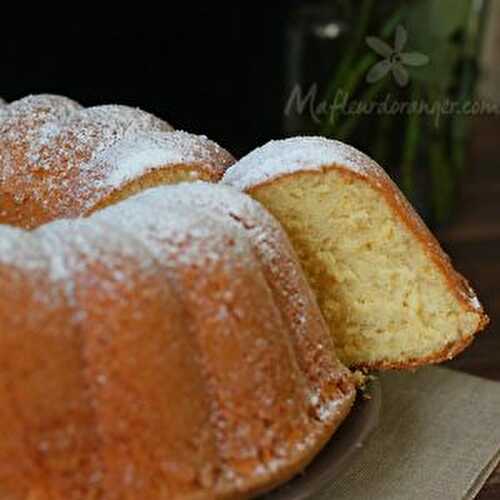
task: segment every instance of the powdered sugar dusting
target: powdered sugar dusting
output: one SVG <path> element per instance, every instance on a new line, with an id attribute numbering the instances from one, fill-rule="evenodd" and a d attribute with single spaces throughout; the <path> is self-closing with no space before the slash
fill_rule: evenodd
<path id="1" fill-rule="evenodd" d="M 41 189 L 35 191 L 35 196 L 39 194 L 53 203 L 59 203 L 64 216 L 78 215 L 88 204 L 93 203 L 88 199 L 97 197 L 99 189 L 107 172 L 97 168 L 100 164 L 97 160 L 102 153 L 122 139 L 141 132 L 167 131 L 171 129 L 169 125 L 157 118 L 140 110 L 121 106 L 110 105 L 85 109 L 75 113 L 66 120 L 55 124 L 47 131 L 41 130 L 37 141 L 32 142 L 27 157 L 32 170 L 43 170 L 45 174 Z M 49 192 L 44 193 L 44 186 Z"/>
<path id="2" fill-rule="evenodd" d="M 42 252 L 38 239 L 28 232 L 7 226 L 0 225 L 0 289 L 9 293 L 2 295 L 2 301 L 11 294 L 15 297 L 18 291 L 24 294 L 30 294 L 42 310 L 52 311 L 60 305 L 60 298 L 51 287 L 51 283 L 46 274 L 48 260 Z M 20 290 L 15 289 L 20 286 Z M 7 288 L 4 280 L 6 280 Z"/>
<path id="3" fill-rule="evenodd" d="M 74 293 L 75 277 L 78 273 L 84 275 L 89 272 L 88 267 L 89 263 L 99 263 L 108 268 L 115 269 L 113 275 L 115 282 L 120 283 L 122 287 L 133 286 L 132 282 L 127 282 L 120 268 L 122 261 L 133 262 L 138 265 L 142 272 L 146 274 L 155 272 L 151 255 L 135 240 L 115 226 L 88 219 L 59 220 L 39 228 L 31 233 L 37 238 L 42 250 L 47 255 L 49 263 L 48 274 L 51 280 L 65 286 L 68 297 L 74 300 Z"/>
<path id="4" fill-rule="evenodd" d="M 240 255 L 244 263 L 244 257 L 248 252 L 248 243 L 235 235 L 234 230 L 229 227 L 222 227 L 209 221 L 201 214 L 193 210 L 187 210 L 177 203 L 172 194 L 173 186 L 163 186 L 142 192 L 117 205 L 112 206 L 93 215 L 91 220 L 103 221 L 111 225 L 125 228 L 147 244 L 149 249 L 158 260 L 167 264 L 176 265 L 180 261 L 187 265 L 200 262 L 201 258 L 208 262 L 216 263 L 220 261 L 220 256 L 224 254 L 230 239 L 232 243 L 232 251 Z M 177 249 L 182 246 L 184 251 L 180 255 Z M 174 254 L 177 256 L 175 262 L 169 257 Z"/>
<path id="5" fill-rule="evenodd" d="M 299 171 L 320 169 L 327 166 L 338 164 L 359 174 L 368 174 L 381 169 L 374 161 L 356 149 L 341 142 L 320 137 L 295 137 L 283 140 L 271 141 L 250 153 L 227 170 L 223 178 L 223 183 L 232 185 L 239 189 L 244 190 L 278 177 Z"/>
<path id="6" fill-rule="evenodd" d="M 477 296 L 476 296 L 473 292 L 471 297 L 469 294 L 469 299 L 471 304 L 475 309 L 479 311 L 482 310 L 482 306 Z"/>
<path id="7" fill-rule="evenodd" d="M 3 225 L 0 225 L 0 265 L 4 265 L 13 266 L 24 270 L 33 271 L 43 268 L 46 264 L 43 258 L 33 248 L 34 242 L 29 233 L 17 228 Z"/>
<path id="8" fill-rule="evenodd" d="M 27 213 L 33 205 L 42 211 L 41 220 L 27 221 L 24 225 L 29 228 L 56 218 L 78 216 L 101 195 L 105 196 L 108 192 L 102 188 L 111 186 L 112 181 L 105 180 L 109 170 L 119 178 L 116 172 L 120 167 L 114 163 L 112 170 L 107 163 L 99 162 L 100 155 L 121 140 L 145 132 L 170 132 L 173 128 L 162 120 L 141 110 L 117 105 L 98 106 L 85 109 L 75 102 L 60 96 L 41 95 L 27 97 L 0 108 L 0 180 L 4 193 L 13 197 L 18 205 L 23 205 Z"/>
<path id="9" fill-rule="evenodd" d="M 54 124 L 65 120 L 74 113 L 81 109 L 78 103 L 64 97 L 48 95 L 39 95 L 37 96 L 28 96 L 1 108 L 0 119 L 0 181 L 7 183 L 11 177 L 26 173 L 22 165 L 17 169 L 16 164 L 18 156 L 33 145 L 38 144 L 39 138 L 38 129 L 45 129 L 41 137 L 45 137 L 51 134 L 46 130 L 53 130 Z"/>
<path id="10" fill-rule="evenodd" d="M 205 175 L 211 178 L 219 178 L 225 169 L 235 161 L 230 154 L 205 136 L 199 136 L 181 131 L 166 133 L 138 133 L 123 139 L 97 156 L 91 166 L 96 169 L 101 169 L 107 171 L 103 178 L 103 185 L 115 188 L 143 175 L 159 166 L 180 165 L 197 165 L 199 170 L 198 175 L 205 171 Z"/>

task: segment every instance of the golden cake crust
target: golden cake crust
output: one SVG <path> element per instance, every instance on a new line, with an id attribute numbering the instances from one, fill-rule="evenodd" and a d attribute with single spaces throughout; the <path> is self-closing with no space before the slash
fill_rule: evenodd
<path id="1" fill-rule="evenodd" d="M 30 232 L 0 225 L 0 318 L 9 331 L 0 331 L 0 422 L 12 429 L 11 440 L 0 440 L 0 491 L 4 496 L 72 499 L 101 498 L 123 500 L 141 498 L 245 498 L 264 492 L 300 473 L 326 443 L 350 411 L 356 392 L 352 375 L 335 357 L 329 334 L 282 227 L 250 197 L 224 186 L 198 182 L 151 189 L 85 218 L 55 221 Z M 34 311 L 29 315 L 13 313 L 24 304 Z"/>
<path id="2" fill-rule="evenodd" d="M 282 229 L 270 215 L 259 217 L 252 209 L 264 210 L 254 200 L 224 186 L 195 182 L 162 189 L 154 189 L 137 195 L 124 204 L 111 207 L 92 216 L 98 221 L 112 220 L 121 227 L 130 230 L 147 244 L 159 262 L 163 262 L 181 300 L 189 311 L 195 311 L 192 320 L 202 342 L 208 342 L 201 352 L 209 352 L 212 345 L 221 353 L 228 347 L 218 343 L 218 332 L 227 331 L 226 335 L 238 335 L 243 331 L 251 333 L 242 346 L 249 357 L 261 360 L 251 368 L 233 351 L 236 363 L 228 363 L 222 371 L 215 366 L 207 372 L 207 377 L 232 377 L 238 370 L 238 378 L 250 381 L 246 396 L 240 397 L 238 407 L 227 405 L 219 398 L 221 406 L 217 413 L 224 423 L 217 440 L 221 446 L 225 475 L 234 479 L 220 482 L 222 499 L 253 496 L 289 479 L 302 470 L 326 442 L 347 415 L 354 401 L 355 390 L 351 374 L 331 354 L 333 347 L 319 311 Z M 294 373 L 301 373 L 293 392 L 302 386 L 310 394 L 306 421 L 300 410 L 285 409 L 281 425 L 277 403 L 292 386 L 289 376 Z M 272 276 L 270 265 L 257 258 L 258 247 L 272 258 L 276 271 L 284 273 L 281 281 L 288 280 L 289 309 L 284 308 L 276 298 L 269 283 Z M 264 394 L 269 391 L 269 401 L 277 400 L 261 411 L 258 420 L 252 425 L 251 439 L 235 439 L 239 420 L 254 412 Z M 285 374 L 279 375 L 280 395 L 271 396 L 278 380 L 259 383 L 263 378 L 260 372 L 285 363 L 291 363 Z M 157 214 L 170 213 L 171 219 L 158 220 L 157 225 L 143 225 L 140 211 L 143 206 L 151 206 Z M 275 423 L 267 431 L 281 437 L 276 441 L 266 442 L 259 430 L 261 418 Z M 212 312 L 229 299 L 235 312 L 222 322 Z M 261 343 L 271 331 L 275 332 L 275 349 L 262 349 Z M 206 256 L 201 267 L 190 260 L 193 251 Z M 305 326 L 299 331 L 289 331 L 289 325 L 302 318 Z M 241 217 L 242 224 L 256 231 L 253 238 L 233 217 Z M 278 441 L 283 448 L 284 455 L 276 455 Z M 310 346 L 304 338 L 300 344 L 298 337 L 312 336 Z M 252 394 L 251 387 L 259 387 L 263 394 Z M 260 466 L 255 456 L 263 458 L 264 467 Z M 265 304 L 275 304 L 272 309 L 266 310 Z M 233 388 L 238 394 L 245 385 Z M 288 362 L 286 351 L 294 353 Z M 296 394 L 289 401 L 300 401 Z M 257 309 L 247 309 L 249 302 Z M 266 470 L 266 460 L 272 465 Z"/>

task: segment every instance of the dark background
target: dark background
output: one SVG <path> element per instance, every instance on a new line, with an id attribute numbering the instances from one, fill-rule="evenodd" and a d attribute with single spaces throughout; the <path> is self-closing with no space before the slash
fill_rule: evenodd
<path id="1" fill-rule="evenodd" d="M 283 55 L 285 50 L 284 31 L 288 11 L 295 2 L 274 2 L 272 7 L 237 3 L 237 7 L 200 7 L 190 1 L 183 7 L 165 7 L 125 21 L 117 18 L 99 21 L 99 15 L 91 21 L 80 19 L 76 12 L 72 19 L 55 17 L 36 21 L 17 23 L 15 17 L 4 17 L 0 34 L 0 95 L 9 102 L 31 93 L 54 93 L 66 95 L 88 106 L 109 103 L 117 103 L 140 107 L 167 120 L 176 128 L 205 134 L 236 154 L 241 154 L 281 133 L 281 118 L 283 107 Z"/>

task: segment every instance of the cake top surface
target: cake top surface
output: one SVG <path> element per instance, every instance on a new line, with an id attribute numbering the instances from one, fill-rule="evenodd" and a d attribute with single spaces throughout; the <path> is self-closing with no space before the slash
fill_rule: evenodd
<path id="1" fill-rule="evenodd" d="M 244 193 L 229 186 L 198 181 L 169 186 L 167 191 L 157 190 L 157 196 L 168 199 L 168 203 L 181 206 L 190 211 L 203 214 L 204 220 L 215 220 L 221 228 L 231 228 L 241 238 L 244 230 L 244 238 L 251 240 L 254 247 L 258 249 L 259 255 L 270 267 L 277 271 L 282 269 L 287 256 L 294 253 L 281 225 L 262 205 Z M 294 273 L 297 269 L 289 269 L 288 272 Z"/>
<path id="2" fill-rule="evenodd" d="M 223 178 L 223 182 L 234 186 L 241 190 L 245 190 L 278 177 L 299 171 L 320 169 L 327 166 L 338 164 L 359 174 L 364 175 L 376 173 L 378 176 L 382 169 L 370 158 L 356 149 L 339 141 L 329 139 L 322 137 L 310 136 L 306 137 L 296 137 L 280 140 L 271 141 L 261 147 L 256 149 L 244 157 L 227 170 Z"/>
<path id="3" fill-rule="evenodd" d="M 124 138 L 113 146 L 99 154 L 88 168 L 107 168 L 107 174 L 103 179 L 104 183 L 112 186 L 121 185 L 147 172 L 158 165 L 199 164 L 213 175 L 219 175 L 223 169 L 234 162 L 233 157 L 225 150 L 203 135 L 196 135 L 181 131 L 176 131 L 169 133 L 138 133 Z"/>
<path id="4" fill-rule="evenodd" d="M 74 300 L 74 281 L 77 274 L 86 274 L 89 263 L 111 269 L 116 283 L 122 281 L 120 262 L 127 260 L 139 263 L 139 267 L 144 275 L 156 274 L 159 261 L 165 266 L 190 265 L 203 265 L 245 266 L 247 261 L 253 258 L 248 242 L 235 227 L 207 217 L 201 212 L 184 204 L 179 204 L 176 196 L 169 196 L 178 186 L 160 186 L 140 193 L 122 202 L 95 213 L 90 218 L 62 219 L 43 225 L 31 232 L 10 226 L 0 225 L 0 266 L 7 265 L 24 272 L 48 271 L 47 277 L 52 282 L 62 285 L 69 300 Z M 225 189 L 212 183 L 199 183 L 209 192 L 213 189 L 212 194 Z M 178 185 L 182 194 L 182 187 L 188 188 L 190 183 Z M 235 191 L 236 196 L 246 197 L 241 193 Z M 192 199 L 188 191 L 186 201 Z M 232 258 L 228 258 L 229 245 Z M 42 291 L 40 301 L 45 302 Z"/>
<path id="5" fill-rule="evenodd" d="M 185 231 L 186 227 L 191 226 L 205 238 L 216 241 L 222 233 L 230 235 L 235 242 L 252 239 L 266 260 L 270 262 L 279 260 L 282 255 L 283 247 L 277 244 L 276 233 L 280 233 L 282 239 L 284 233 L 278 222 L 257 202 L 247 195 L 229 186 L 209 183 L 201 181 L 196 181 L 155 188 L 139 194 L 134 199 L 139 212 L 141 205 L 154 203 L 159 209 L 158 214 L 163 220 L 159 226 L 169 226 L 171 231 L 177 227 L 181 231 Z M 173 212 L 182 214 L 166 218 L 161 214 Z"/>
<path id="6" fill-rule="evenodd" d="M 0 181 L 7 192 L 12 194 L 18 204 L 29 202 L 50 212 L 48 220 L 64 217 L 73 217 L 87 213 L 107 196 L 129 183 L 155 170 L 172 166 L 190 167 L 193 176 L 212 179 L 220 178 L 225 168 L 234 162 L 234 158 L 225 150 L 206 137 L 173 130 L 169 124 L 151 114 L 136 108 L 118 105 L 107 105 L 84 108 L 77 103 L 64 97 L 52 95 L 27 96 L 6 106 L 0 106 Z"/>
<path id="7" fill-rule="evenodd" d="M 28 150 L 26 155 L 30 169 L 42 170 L 49 174 L 54 171 L 60 170 L 62 165 L 67 169 L 74 169 L 78 166 L 81 174 L 94 168 L 93 160 L 103 151 L 112 146 L 121 139 L 143 131 L 157 132 L 171 130 L 169 125 L 143 111 L 123 106 L 100 106 L 93 108 L 83 109 L 70 115 L 67 119 L 47 121 L 33 131 L 31 139 L 27 145 Z"/>
<path id="8" fill-rule="evenodd" d="M 0 265 L 5 265 L 14 266 L 26 270 L 34 270 L 39 269 L 46 264 L 35 247 L 31 234 L 19 228 L 5 225 L 0 225 Z"/>
<path id="9" fill-rule="evenodd" d="M 29 176 L 36 172 L 44 171 L 48 175 L 64 169 L 68 171 L 81 165 L 80 170 L 90 169 L 89 163 L 103 150 L 113 145 L 121 139 L 142 132 L 166 132 L 174 130 L 169 124 L 158 118 L 137 108 L 118 105 L 107 105 L 83 108 L 77 103 L 67 98 L 53 95 L 38 95 L 26 97 L 2 107 L 0 111 L 0 125 L 1 141 L 4 145 L 2 153 L 2 164 L 0 170 L 0 179 L 6 180 L 10 177 L 21 174 Z M 24 161 L 19 161 L 18 155 L 9 155 L 9 149 L 22 149 Z"/>
<path id="10" fill-rule="evenodd" d="M 147 243 L 150 251 L 163 262 L 168 262 L 167 255 L 177 254 L 177 259 L 188 265 L 199 263 L 201 259 L 207 262 L 217 262 L 226 251 L 229 243 L 233 253 L 242 256 L 248 253 L 248 244 L 236 232 L 234 227 L 220 224 L 207 217 L 193 207 L 189 208 L 184 203 L 180 204 L 174 195 L 175 188 L 189 188 L 190 183 L 183 183 L 176 186 L 161 186 L 144 191 L 116 205 L 95 213 L 91 219 L 124 228 Z M 209 183 L 201 183 L 209 190 L 213 189 L 213 196 L 218 192 L 217 185 Z M 185 194 L 185 203 L 192 199 L 187 190 Z M 175 250 L 183 245 L 182 254 Z M 175 265 L 174 260 L 170 264 Z"/>
<path id="11" fill-rule="evenodd" d="M 72 298 L 75 277 L 76 273 L 88 274 L 88 266 L 98 264 L 103 268 L 110 268 L 113 280 L 125 287 L 131 284 L 124 269 L 123 262 L 134 263 L 134 267 L 139 269 L 146 276 L 156 272 L 151 256 L 145 247 L 139 241 L 112 225 L 90 219 L 57 220 L 32 232 L 36 238 L 41 249 L 47 256 L 49 263 L 49 276 L 52 281 L 61 283 L 65 286 L 68 297 Z"/>

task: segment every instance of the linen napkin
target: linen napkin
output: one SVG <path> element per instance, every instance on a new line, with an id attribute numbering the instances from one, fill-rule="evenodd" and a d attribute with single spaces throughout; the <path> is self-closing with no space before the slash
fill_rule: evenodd
<path id="1" fill-rule="evenodd" d="M 411 373 L 387 373 L 380 375 L 382 390 L 382 411 L 379 426 L 340 477 L 320 494 L 316 495 L 315 500 L 458 500 L 474 498 L 500 461 L 500 383 L 486 380 L 449 369 L 437 367 L 426 367 Z"/>

